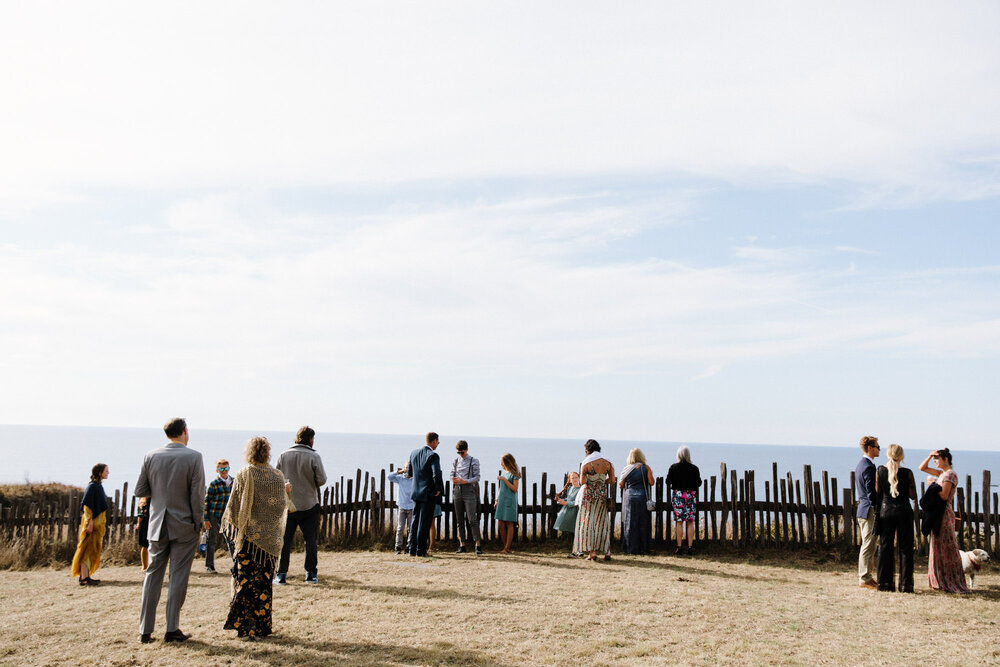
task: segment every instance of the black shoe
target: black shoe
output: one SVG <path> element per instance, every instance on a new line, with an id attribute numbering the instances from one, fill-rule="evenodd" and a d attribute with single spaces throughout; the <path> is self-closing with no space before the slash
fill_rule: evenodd
<path id="1" fill-rule="evenodd" d="M 400 548 L 396 548 L 395 550 L 395 554 L 397 555 L 401 555 L 402 553 L 402 549 Z"/>
<path id="2" fill-rule="evenodd" d="M 215 571 L 214 567 L 206 567 L 206 573 L 211 574 L 216 574 L 216 569 Z"/>
<path id="3" fill-rule="evenodd" d="M 693 556 L 693 547 L 691 546 L 690 545 L 687 549 L 687 555 L 692 556 Z"/>
<path id="4" fill-rule="evenodd" d="M 478 555 L 482 555 L 483 553 L 483 551 L 481 547 L 480 546 L 476 546 L 475 550 L 475 554 Z"/>
<path id="5" fill-rule="evenodd" d="M 150 634 L 140 634 L 140 643 L 145 644 L 151 643 L 156 640 Z"/>
<path id="6" fill-rule="evenodd" d="M 317 573 L 307 573 L 305 577 L 305 583 L 310 584 L 318 584 L 318 578 Z"/>
<path id="7" fill-rule="evenodd" d="M 164 642 L 183 642 L 189 639 L 191 635 L 183 633 L 180 629 L 170 632 L 166 632 L 164 635 Z"/>
<path id="8" fill-rule="evenodd" d="M 286 577 L 288 573 L 282 573 L 280 572 L 275 574 L 274 583 L 280 585 L 287 585 Z"/>
<path id="9" fill-rule="evenodd" d="M 460 545 L 459 548 L 453 553 L 459 554 L 463 553 L 467 553 L 466 547 L 464 545 Z"/>
<path id="10" fill-rule="evenodd" d="M 680 546 L 676 546 L 674 554 L 677 555 L 682 555 L 682 547 Z"/>

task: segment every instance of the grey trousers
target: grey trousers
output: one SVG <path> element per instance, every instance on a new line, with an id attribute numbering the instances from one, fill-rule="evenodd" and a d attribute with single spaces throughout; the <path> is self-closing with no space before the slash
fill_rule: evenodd
<path id="1" fill-rule="evenodd" d="M 156 612 L 168 563 L 170 567 L 166 608 L 166 631 L 171 632 L 179 629 L 179 617 L 186 595 L 192 562 L 199 544 L 199 533 L 193 531 L 189 539 L 149 541 L 149 562 L 143 583 L 140 622 L 140 634 L 152 634 L 155 624 Z"/>
<path id="2" fill-rule="evenodd" d="M 218 540 L 220 536 L 220 529 L 221 517 L 208 517 L 211 525 L 206 538 L 206 545 L 205 562 L 206 568 L 214 568 L 214 561 L 217 548 Z M 222 538 L 231 557 L 233 556 L 233 546 L 223 533 Z"/>
<path id="3" fill-rule="evenodd" d="M 476 542 L 481 541 L 478 510 L 478 484 L 463 484 L 453 486 L 453 497 L 458 529 L 459 541 L 464 544 L 469 539 L 469 533 L 467 522 L 471 527 L 472 540 Z"/>
<path id="4" fill-rule="evenodd" d="M 407 532 L 412 520 L 412 509 L 399 509 L 399 514 L 395 540 L 395 548 L 409 551 L 409 539 L 404 540 L 404 536 L 408 538 Z"/>

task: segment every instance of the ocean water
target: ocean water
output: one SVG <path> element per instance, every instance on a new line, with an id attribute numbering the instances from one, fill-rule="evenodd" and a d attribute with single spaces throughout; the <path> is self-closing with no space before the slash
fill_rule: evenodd
<path id="1" fill-rule="evenodd" d="M 127 481 L 133 488 L 145 453 L 167 442 L 160 428 L 79 427 L 0 425 L 0 483 L 37 482 L 57 482 L 85 486 L 92 466 L 99 461 L 110 466 L 110 477 L 105 486 L 109 493 Z M 816 481 L 824 469 L 837 478 L 840 489 L 846 487 L 861 453 L 857 446 L 795 446 L 750 444 L 649 442 L 601 439 L 602 451 L 620 471 L 632 446 L 642 448 L 655 475 L 664 476 L 680 445 L 688 445 L 704 479 L 719 473 L 721 462 L 731 470 L 757 470 L 758 497 L 763 499 L 763 482 L 771 479 L 771 464 L 777 462 L 781 477 L 790 471 L 796 480 L 802 477 L 803 465 L 811 464 Z M 584 455 L 584 439 L 548 439 L 458 436 L 442 434 L 438 450 L 446 477 L 455 456 L 454 444 L 461 438 L 469 442 L 471 453 L 481 460 L 484 480 L 495 480 L 502 454 L 512 452 L 520 466 L 527 467 L 528 483 L 540 481 L 541 472 L 547 472 L 550 483 L 560 484 L 566 471 L 577 468 Z M 411 450 L 423 443 L 423 435 L 318 433 L 315 442 L 331 481 L 353 475 L 358 468 L 375 474 L 390 464 L 400 465 L 407 460 Z M 207 480 L 214 476 L 215 460 L 226 457 L 235 471 L 242 467 L 242 448 L 249 437 L 262 434 L 271 440 L 273 458 L 294 441 L 294 432 L 198 429 L 191 426 L 189 446 L 204 454 Z M 954 465 L 964 485 L 965 474 L 972 475 L 973 489 L 981 489 L 983 470 L 991 470 L 994 482 L 1000 482 L 1000 452 L 954 450 Z M 918 484 L 926 478 L 915 469 L 929 451 L 907 451 L 904 464 L 915 470 Z"/>

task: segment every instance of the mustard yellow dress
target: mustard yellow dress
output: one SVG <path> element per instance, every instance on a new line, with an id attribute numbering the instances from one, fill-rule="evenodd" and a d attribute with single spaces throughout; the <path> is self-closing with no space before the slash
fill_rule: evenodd
<path id="1" fill-rule="evenodd" d="M 81 565 L 86 565 L 90 577 L 99 569 L 104 535 L 106 530 L 106 521 L 108 502 L 101 483 L 92 482 L 88 487 L 81 505 L 82 516 L 79 531 L 78 544 L 72 563 L 72 576 L 80 578 L 81 570 Z M 86 530 L 87 524 L 93 520 L 93 531 L 88 534 Z"/>

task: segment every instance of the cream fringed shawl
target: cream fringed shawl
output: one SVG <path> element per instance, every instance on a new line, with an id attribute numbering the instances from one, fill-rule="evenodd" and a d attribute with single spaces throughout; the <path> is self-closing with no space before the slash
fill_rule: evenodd
<path id="1" fill-rule="evenodd" d="M 238 549 L 246 543 L 247 552 L 256 560 L 280 557 L 286 520 L 286 504 L 285 479 L 278 470 L 267 464 L 250 464 L 235 475 L 230 496 L 222 521 L 227 533 Z"/>

